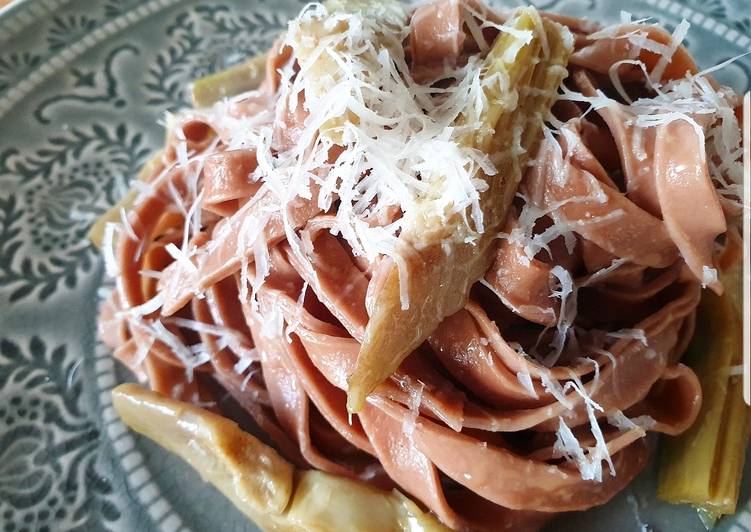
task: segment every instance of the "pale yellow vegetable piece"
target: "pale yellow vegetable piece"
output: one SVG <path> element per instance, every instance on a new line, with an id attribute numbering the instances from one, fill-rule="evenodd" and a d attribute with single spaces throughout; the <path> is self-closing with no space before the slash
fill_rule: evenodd
<path id="1" fill-rule="evenodd" d="M 122 199 L 112 206 L 96 220 L 89 231 L 89 239 L 97 248 L 101 248 L 105 228 L 108 223 L 117 223 L 121 221 L 121 210 L 128 212 L 132 207 L 139 193 L 132 187 Z M 143 167 L 139 173 L 137 180 L 144 181 L 151 178 L 157 166 L 159 165 L 162 154 L 162 150 L 158 150 Z"/>
<path id="2" fill-rule="evenodd" d="M 573 47 L 573 37 L 565 27 L 542 18 L 534 8 L 518 9 L 507 25 L 516 29 L 513 33 L 502 32 L 496 39 L 486 59 L 482 73 L 484 102 L 481 116 L 474 116 L 474 102 L 470 102 L 458 125 L 480 123 L 479 127 L 465 139 L 465 144 L 490 154 L 498 171 L 494 176 L 483 176 L 489 188 L 480 194 L 480 206 L 483 214 L 484 232 L 472 242 L 462 240 L 469 233 L 463 218 L 458 213 L 446 221 L 444 213 L 429 196 L 410 213 L 406 214 L 398 249 L 407 272 L 401 272 L 405 285 L 400 285 L 400 272 L 396 263 L 391 265 L 377 293 L 355 370 L 349 379 L 348 408 L 355 413 L 362 408 L 366 396 L 398 368 L 399 364 L 433 332 L 442 319 L 461 309 L 466 303 L 470 288 L 486 271 L 490 264 L 497 234 L 501 228 L 529 157 L 535 153 L 539 144 L 543 119 L 550 110 L 566 71 L 565 67 Z M 407 291 L 409 307 L 403 310 L 400 289 Z M 547 40 L 549 55 L 544 54 L 543 39 Z"/>
<path id="3" fill-rule="evenodd" d="M 148 437 L 186 461 L 221 492 L 242 512 L 265 530 L 322 532 L 326 531 L 353 530 L 365 532 L 399 531 L 426 532 L 448 530 L 431 515 L 422 511 L 414 503 L 397 491 L 388 492 L 376 489 L 361 482 L 316 471 L 297 470 L 273 449 L 242 430 L 233 422 L 209 411 L 161 395 L 134 384 L 123 384 L 113 390 L 113 405 L 123 421 L 134 430 Z"/>
<path id="4" fill-rule="evenodd" d="M 253 90 L 258 89 L 265 78 L 265 66 L 267 54 L 263 53 L 255 56 L 243 62 L 216 73 L 200 78 L 193 82 L 192 89 L 192 98 L 194 107 L 198 108 L 207 107 L 222 99 Z"/>
<path id="5" fill-rule="evenodd" d="M 726 290 L 721 297 L 705 289 L 697 312 L 696 331 L 684 361 L 693 368 L 701 382 L 703 394 L 702 408 L 694 425 L 682 435 L 665 441 L 661 461 L 658 497 L 668 502 L 692 504 L 697 507 L 703 520 L 710 526 L 722 515 L 735 513 L 751 426 L 751 410 L 743 400 L 741 375 L 731 375 L 731 368 L 742 365 L 742 326 L 741 311 L 737 303 L 741 288 L 740 267 L 720 275 Z"/>

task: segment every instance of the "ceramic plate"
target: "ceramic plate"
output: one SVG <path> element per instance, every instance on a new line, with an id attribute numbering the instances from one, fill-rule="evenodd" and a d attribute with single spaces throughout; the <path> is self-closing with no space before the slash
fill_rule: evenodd
<path id="1" fill-rule="evenodd" d="M 102 261 L 85 237 L 91 222 L 126 191 L 130 179 L 163 137 L 157 118 L 187 104 L 187 83 L 266 48 L 287 19 L 302 6 L 293 0 L 18 0 L 0 11 L 0 530 L 7 532 L 68 530 L 93 531 L 256 530 L 236 509 L 178 459 L 127 430 L 113 412 L 110 389 L 130 377 L 95 339 L 97 292 L 103 280 Z M 626 6 L 637 17 L 651 17 L 671 30 L 683 17 L 693 24 L 687 43 L 701 66 L 712 66 L 751 48 L 751 11 L 748 0 L 640 0 Z M 703 530 L 693 510 L 654 501 L 654 475 L 651 467 L 627 491 L 605 507 L 554 522 L 552 530 L 640 530 L 643 523 L 655 530 Z M 605 0 L 539 0 L 537 7 L 614 23 L 625 4 Z M 745 57 L 717 75 L 740 92 L 747 90 L 751 76 L 751 58 Z M 739 515 L 721 522 L 721 530 L 751 530 L 751 513 L 746 488 Z"/>

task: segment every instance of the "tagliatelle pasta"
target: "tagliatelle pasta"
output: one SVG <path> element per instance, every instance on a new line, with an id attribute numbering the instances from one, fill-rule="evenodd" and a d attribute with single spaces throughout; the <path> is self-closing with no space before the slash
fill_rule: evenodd
<path id="1" fill-rule="evenodd" d="M 502 15 L 473 0 L 439 0 L 410 10 L 396 2 L 334 2 L 307 6 L 268 52 L 264 80 L 259 89 L 231 96 L 203 81 L 201 92 L 212 106 L 182 111 L 169 119 L 167 144 L 116 222 L 113 215 L 101 235 L 105 263 L 117 286 L 101 309 L 100 334 L 119 359 L 156 392 L 223 414 L 226 393 L 249 414 L 291 464 L 402 491 L 455 530 L 537 529 L 556 513 L 585 509 L 607 502 L 636 476 L 648 460 L 647 432 L 677 435 L 692 425 L 702 403 L 699 379 L 680 359 L 693 333 L 702 286 L 721 294 L 716 262 L 723 236 L 738 216 L 740 135 L 734 112 L 738 96 L 698 70 L 681 42 L 688 26 L 681 24 L 672 35 L 648 23 L 628 20 L 608 28 L 527 8 Z"/>

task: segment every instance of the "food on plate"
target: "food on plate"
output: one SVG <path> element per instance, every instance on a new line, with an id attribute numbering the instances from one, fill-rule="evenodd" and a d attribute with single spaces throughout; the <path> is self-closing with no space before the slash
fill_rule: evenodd
<path id="1" fill-rule="evenodd" d="M 336 1 L 305 6 L 267 53 L 193 84 L 195 107 L 168 116 L 166 144 L 145 168 L 129 195 L 91 230 L 115 287 L 100 309 L 99 336 L 152 392 L 130 385 L 117 389 L 114 401 L 125 422 L 184 458 L 264 528 L 329 529 L 339 513 L 346 529 L 393 522 L 393 529 L 444 527 L 456 530 L 538 529 L 556 514 L 601 506 L 626 487 L 645 465 L 655 445 L 648 433 L 668 435 L 659 495 L 701 507 L 709 517 L 732 512 L 748 433 L 748 412 L 728 379 L 717 385 L 709 373 L 737 365 L 737 344 L 709 335 L 695 340 L 685 364 L 682 358 L 695 333 L 714 323 L 729 334 L 740 334 L 740 317 L 730 306 L 738 290 L 727 273 L 737 267 L 742 173 L 738 96 L 697 66 L 682 43 L 689 25 L 681 22 L 672 33 L 627 15 L 611 27 L 525 7 L 498 12 L 475 0 L 439 0 L 410 7 L 399 2 Z M 251 417 L 274 445 L 269 448 L 236 426 L 244 414 Z M 691 441 L 702 445 L 702 478 L 685 477 L 686 464 L 695 459 Z M 381 521 L 367 519 L 367 507 L 377 508 Z M 711 466 L 729 464 L 716 479 Z"/>

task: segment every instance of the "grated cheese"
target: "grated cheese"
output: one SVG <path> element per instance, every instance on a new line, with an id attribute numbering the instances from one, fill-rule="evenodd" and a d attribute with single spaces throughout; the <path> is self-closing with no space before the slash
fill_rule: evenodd
<path id="1" fill-rule="evenodd" d="M 164 248 L 167 253 L 181 265 L 185 269 L 190 272 L 196 272 L 197 270 L 196 266 L 185 251 L 179 248 L 173 243 L 168 243 Z"/>
<path id="2" fill-rule="evenodd" d="M 516 373 L 516 377 L 519 382 L 524 388 L 527 393 L 531 398 L 538 399 L 538 395 L 534 387 L 530 374 L 526 371 L 521 371 Z"/>
<path id="3" fill-rule="evenodd" d="M 634 430 L 640 430 L 644 436 L 646 434 L 645 430 L 649 430 L 656 425 L 656 421 L 650 416 L 644 415 L 633 418 L 629 418 L 620 410 L 616 410 L 607 416 L 608 423 L 617 428 L 623 432 Z"/>
<path id="4" fill-rule="evenodd" d="M 138 345 L 138 349 L 134 360 L 134 364 L 137 368 L 141 366 L 145 361 L 149 354 L 154 343 L 154 338 L 148 337 L 145 341 L 139 340 Z M 147 378 L 146 374 L 142 372 L 138 372 L 139 379 L 146 380 Z"/>
<path id="5" fill-rule="evenodd" d="M 718 273 L 716 269 L 704 265 L 702 271 L 702 279 L 701 281 L 703 289 L 707 287 L 707 286 L 717 282 L 718 280 Z"/>
<path id="6" fill-rule="evenodd" d="M 550 394 L 561 404 L 568 410 L 572 410 L 574 405 L 566 396 L 566 393 L 564 389 L 556 379 L 552 379 L 545 373 L 543 373 L 540 378 L 545 391 Z"/>
<path id="7" fill-rule="evenodd" d="M 161 271 L 152 270 L 148 269 L 141 269 L 138 274 L 142 277 L 159 280 L 163 276 L 163 272 Z"/>
<path id="8" fill-rule="evenodd" d="M 134 241 L 138 241 L 139 239 L 134 230 L 129 220 L 126 212 L 123 206 L 122 208 L 121 206 L 120 211 L 121 227 L 124 229 L 125 233 L 130 239 Z"/>
<path id="9" fill-rule="evenodd" d="M 112 278 L 116 277 L 121 272 L 114 253 L 114 238 L 115 232 L 119 229 L 118 225 L 112 222 L 108 222 L 105 226 L 102 239 L 102 251 L 105 264 L 105 269 L 108 276 Z"/>
<path id="10" fill-rule="evenodd" d="M 653 83 L 659 83 L 663 75 L 675 52 L 681 44 L 688 32 L 690 25 L 684 18 L 678 25 L 671 36 L 670 42 L 666 50 L 661 55 L 653 70 L 650 74 L 650 78 Z"/>
<path id="11" fill-rule="evenodd" d="M 645 347 L 649 347 L 645 332 L 643 329 L 630 328 L 627 328 L 616 331 L 608 331 L 604 334 L 612 338 L 623 339 L 632 339 L 638 341 L 644 345 Z"/>
<path id="12" fill-rule="evenodd" d="M 404 432 L 408 435 L 412 436 L 420 413 L 420 408 L 422 401 L 422 396 L 425 386 L 423 382 L 418 379 L 417 381 L 417 385 L 409 386 L 408 383 L 403 383 L 402 387 L 408 391 L 409 396 L 407 405 L 409 410 L 409 414 L 404 421 Z"/>
<path id="13" fill-rule="evenodd" d="M 294 315 L 285 328 L 285 336 L 288 343 L 292 343 L 291 334 L 295 332 L 299 326 L 302 315 L 305 296 L 308 289 L 308 282 L 304 280 L 303 286 L 298 297 L 296 302 Z"/>
<path id="14" fill-rule="evenodd" d="M 168 330 L 162 322 L 158 320 L 148 322 L 143 320 L 135 323 L 131 318 L 130 322 L 132 326 L 143 328 L 154 338 L 160 341 L 168 347 L 177 357 L 185 367 L 186 377 L 188 382 L 192 382 L 194 368 L 208 361 L 210 357 L 205 353 L 196 355 L 193 350 L 184 344 L 178 336 Z"/>
<path id="15" fill-rule="evenodd" d="M 542 363 L 549 367 L 554 365 L 560 357 L 566 342 L 570 335 L 574 332 L 572 328 L 577 314 L 577 303 L 578 287 L 574 282 L 568 270 L 558 265 L 551 269 L 551 273 L 559 282 L 559 288 L 552 292 L 551 297 L 558 297 L 560 300 L 560 308 L 553 340 L 550 345 L 552 352 L 547 355 Z"/>
<path id="16" fill-rule="evenodd" d="M 118 315 L 143 316 L 150 314 L 158 310 L 164 303 L 164 292 L 158 292 L 155 296 L 142 304 L 134 307 L 131 307 L 123 311 L 118 313 Z"/>
<path id="17" fill-rule="evenodd" d="M 566 424 L 562 417 L 559 417 L 559 428 L 556 433 L 556 440 L 554 449 L 569 460 L 575 461 L 583 480 L 592 480 L 602 482 L 602 461 L 608 464 L 611 476 L 617 475 L 603 434 L 596 416 L 595 411 L 604 412 L 603 408 L 591 399 L 580 380 L 572 373 L 571 380 L 566 383 L 566 387 L 571 387 L 582 397 L 587 413 L 592 434 L 595 439 L 595 446 L 588 448 L 586 454 L 571 430 Z"/>

